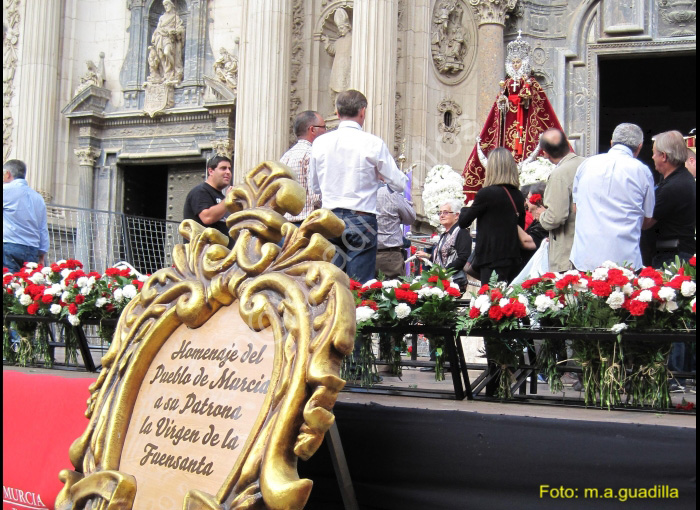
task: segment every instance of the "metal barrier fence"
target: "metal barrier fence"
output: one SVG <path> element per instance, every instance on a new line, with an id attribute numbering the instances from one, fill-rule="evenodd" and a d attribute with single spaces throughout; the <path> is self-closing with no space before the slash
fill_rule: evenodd
<path id="1" fill-rule="evenodd" d="M 50 244 L 47 262 L 51 263 L 63 259 L 77 259 L 83 262 L 85 271 L 102 271 L 120 261 L 126 261 L 141 273 L 150 274 L 163 267 L 172 265 L 172 250 L 175 244 L 184 242 L 178 231 L 179 222 L 128 215 L 120 213 L 73 207 L 50 205 L 48 209 L 49 240 Z"/>

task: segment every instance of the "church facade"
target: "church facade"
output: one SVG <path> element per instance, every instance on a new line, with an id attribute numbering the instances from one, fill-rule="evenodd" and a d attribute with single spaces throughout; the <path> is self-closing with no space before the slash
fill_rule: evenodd
<path id="1" fill-rule="evenodd" d="M 297 112 L 317 109 L 331 126 L 335 122 L 333 96 L 346 87 L 362 90 L 370 101 L 365 129 L 382 137 L 404 167 L 413 167 L 413 195 L 420 218 L 422 183 L 429 168 L 440 163 L 462 170 L 504 77 L 505 46 L 520 34 L 530 44 L 532 73 L 546 93 L 577 153 L 588 156 L 604 149 L 598 135 L 604 122 L 600 108 L 601 66 L 607 60 L 695 56 L 696 34 L 695 0 L 114 0 L 6 0 L 4 4 L 3 81 L 3 160 L 18 158 L 28 162 L 29 182 L 49 203 L 128 213 L 180 221 L 185 194 L 204 177 L 204 161 L 216 153 L 233 157 L 236 182 L 260 161 L 278 159 L 293 141 L 291 122 Z M 619 87 L 639 88 L 634 80 Z"/>

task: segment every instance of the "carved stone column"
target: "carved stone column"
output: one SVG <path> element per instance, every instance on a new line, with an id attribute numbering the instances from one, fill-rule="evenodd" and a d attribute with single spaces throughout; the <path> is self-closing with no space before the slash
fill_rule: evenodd
<path id="1" fill-rule="evenodd" d="M 234 182 L 238 184 L 246 173 L 263 160 L 278 160 L 288 147 L 290 59 L 292 16 L 292 0 L 247 0 L 245 4 L 239 71 L 234 153 Z"/>
<path id="2" fill-rule="evenodd" d="M 91 147 L 85 147 L 74 150 L 74 153 L 77 157 L 79 161 L 79 194 L 78 207 L 85 209 L 93 209 L 93 184 L 94 166 L 99 155 L 99 151 Z M 75 248 L 76 258 L 84 263 L 86 268 L 95 268 L 90 258 L 93 244 L 93 219 L 90 212 L 81 210 L 77 213 L 78 223 L 76 226 L 76 244 Z"/>
<path id="3" fill-rule="evenodd" d="M 364 127 L 365 131 L 379 136 L 391 147 L 394 141 L 396 82 L 397 78 L 398 0 L 355 0 L 353 5 L 352 52 L 350 87 L 364 93 L 369 103 Z"/>
<path id="4" fill-rule="evenodd" d="M 478 24 L 478 41 L 477 64 L 478 73 L 477 110 L 477 123 L 485 122 L 488 113 L 499 91 L 499 81 L 504 79 L 505 69 L 504 30 L 507 13 L 515 8 L 518 0 L 468 0 L 475 12 Z"/>
<path id="5" fill-rule="evenodd" d="M 58 67 L 60 42 L 59 37 L 59 29 L 62 16 L 60 0 L 47 0 L 43 2 L 26 1 L 22 34 L 22 46 L 18 64 L 18 74 L 20 79 L 16 139 L 16 157 L 24 161 L 28 168 L 28 181 L 44 198 L 48 202 L 52 199 L 53 189 L 52 177 L 56 159 L 56 117 L 59 110 L 57 103 L 59 92 Z"/>
<path id="6" fill-rule="evenodd" d="M 78 206 L 82 208 L 89 209 L 93 208 L 93 182 L 94 168 L 96 160 L 99 155 L 99 151 L 91 147 L 86 147 L 73 150 L 79 161 L 79 195 Z"/>

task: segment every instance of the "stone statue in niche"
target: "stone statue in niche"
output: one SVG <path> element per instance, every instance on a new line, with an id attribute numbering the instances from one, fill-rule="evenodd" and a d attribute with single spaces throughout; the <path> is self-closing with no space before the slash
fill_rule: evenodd
<path id="1" fill-rule="evenodd" d="M 220 56 L 212 66 L 217 78 L 231 90 L 235 93 L 237 92 L 238 70 L 238 46 L 240 42 L 240 38 L 236 37 L 235 41 L 236 47 L 232 53 L 228 52 L 223 46 L 220 50 Z"/>
<path id="2" fill-rule="evenodd" d="M 104 59 L 105 55 L 102 51 L 99 55 L 100 57 L 100 64 L 99 66 L 90 60 L 86 61 L 87 71 L 80 79 L 80 84 L 76 89 L 74 93 L 76 97 L 79 93 L 93 85 L 100 87 L 103 87 L 105 79 L 104 76 Z"/>
<path id="3" fill-rule="evenodd" d="M 433 59 L 437 69 L 441 74 L 452 75 L 460 73 L 465 67 L 464 61 L 468 48 L 468 42 L 465 28 L 462 23 L 464 12 L 462 4 L 457 0 L 442 0 L 436 7 L 432 22 L 432 29 L 431 44 Z"/>
<path id="4" fill-rule="evenodd" d="M 351 67 L 352 33 L 351 32 L 352 28 L 347 11 L 343 7 L 339 7 L 334 12 L 334 21 L 338 31 L 338 38 L 334 40 L 330 40 L 325 34 L 320 37 L 324 43 L 326 52 L 332 57 L 334 57 L 330 78 L 329 86 L 331 99 L 333 106 L 339 92 L 348 90 L 349 86 Z"/>
<path id="5" fill-rule="evenodd" d="M 165 11 L 160 17 L 151 39 L 148 54 L 149 74 L 147 81 L 154 83 L 166 83 L 177 84 L 183 80 L 183 53 L 185 30 L 183 22 L 177 14 L 172 0 L 162 0 Z"/>

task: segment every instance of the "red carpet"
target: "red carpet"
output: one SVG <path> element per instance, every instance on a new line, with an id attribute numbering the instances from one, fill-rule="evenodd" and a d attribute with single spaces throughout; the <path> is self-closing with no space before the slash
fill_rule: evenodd
<path id="1" fill-rule="evenodd" d="M 63 485 L 57 477 L 61 469 L 71 469 L 68 452 L 70 444 L 83 432 L 88 422 L 84 415 L 89 394 L 88 388 L 95 378 L 68 378 L 49 375 L 28 374 L 7 370 L 3 370 L 3 510 L 53 508 L 55 498 Z"/>

